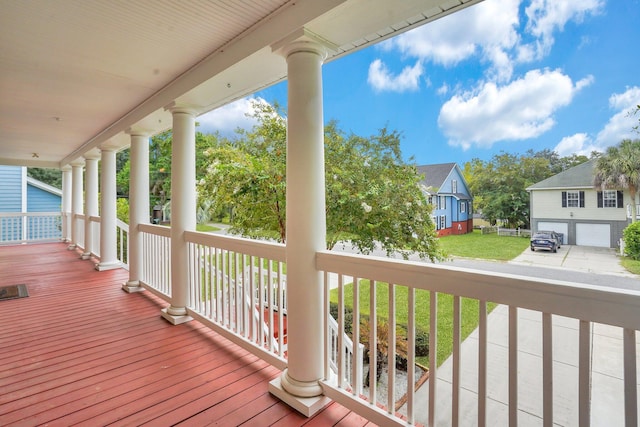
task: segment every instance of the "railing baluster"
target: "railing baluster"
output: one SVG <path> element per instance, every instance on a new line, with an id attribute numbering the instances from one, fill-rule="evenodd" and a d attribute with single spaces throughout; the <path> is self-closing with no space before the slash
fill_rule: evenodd
<path id="1" fill-rule="evenodd" d="M 478 350 L 479 354 L 478 363 L 478 427 L 484 427 L 486 424 L 487 385 L 487 302 L 482 300 L 479 303 L 478 345 Z"/>
<path id="2" fill-rule="evenodd" d="M 546 427 L 551 427 L 553 424 L 553 353 L 552 316 L 548 313 L 542 313 L 542 324 L 543 340 L 542 344 L 543 368 L 543 425 Z"/>
<path id="3" fill-rule="evenodd" d="M 376 376 L 377 358 L 377 353 L 376 349 L 377 345 L 377 290 L 376 281 L 369 279 L 370 289 L 370 300 L 369 304 L 370 308 L 370 316 L 369 320 L 370 324 L 369 345 L 369 386 L 370 390 L 369 395 L 369 399 L 374 407 L 377 403 L 377 380 Z"/>
<path id="4" fill-rule="evenodd" d="M 625 426 L 637 426 L 638 421 L 637 382 L 636 351 L 636 330 L 624 328 L 623 333 L 624 370 L 625 410 Z"/>
<path id="5" fill-rule="evenodd" d="M 457 295 L 453 295 L 453 336 L 452 359 L 452 426 L 457 427 L 459 424 L 460 400 L 460 367 L 461 321 L 461 298 Z"/>
<path id="6" fill-rule="evenodd" d="M 578 400 L 579 404 L 579 417 L 578 424 L 583 427 L 589 427 L 590 423 L 591 379 L 591 323 L 588 321 L 580 320 L 579 327 L 579 378 L 578 382 L 579 392 Z"/>
<path id="7" fill-rule="evenodd" d="M 264 267 L 263 263 L 265 258 L 259 257 L 258 260 L 258 272 L 259 276 L 258 281 L 259 290 L 258 294 L 259 320 L 259 345 L 264 348 L 265 342 L 265 313 L 265 286 Z"/>
<path id="8" fill-rule="evenodd" d="M 518 400 L 517 396 L 518 392 L 518 314 L 518 308 L 514 306 L 509 306 L 509 352 L 509 376 L 508 381 L 509 385 L 508 389 L 509 395 L 509 426 L 513 427 L 517 426 L 518 410 Z"/>
<path id="9" fill-rule="evenodd" d="M 350 374 L 352 389 L 352 393 L 355 397 L 359 394 L 361 381 L 357 368 L 358 367 L 357 360 L 360 355 L 358 346 L 360 334 L 360 305 L 359 300 L 360 296 L 359 281 L 359 277 L 353 277 L 353 298 L 352 305 L 353 309 L 352 316 L 352 336 L 353 350 L 351 359 Z"/>
<path id="10" fill-rule="evenodd" d="M 388 378 L 387 382 L 388 386 L 388 391 L 387 408 L 389 414 L 393 414 L 395 409 L 395 365 L 396 343 L 396 318 L 395 295 L 396 293 L 395 284 L 389 284 L 388 299 L 389 326 L 388 329 L 388 350 L 387 358 Z"/>
<path id="11" fill-rule="evenodd" d="M 283 286 L 282 269 L 283 265 L 282 262 L 278 262 L 278 266 L 277 277 L 278 285 L 277 290 L 278 294 L 278 324 L 279 328 L 278 333 L 278 347 L 280 356 L 284 356 L 284 314 L 285 308 L 284 293 L 285 291 Z M 329 301 L 328 293 L 325 297 L 325 301 Z M 328 324 L 328 319 L 325 319 L 325 324 Z M 325 317 L 327 316 L 327 312 L 325 309 Z M 326 282 L 326 272 L 325 274 L 325 284 Z"/>
<path id="12" fill-rule="evenodd" d="M 415 312 L 415 288 L 409 286 L 408 291 L 408 301 L 407 305 L 408 317 L 408 332 L 407 337 L 408 341 L 407 346 L 408 350 L 407 367 L 407 417 L 409 424 L 414 424 L 414 401 L 415 377 Z"/>
<path id="13" fill-rule="evenodd" d="M 268 318 L 268 329 L 269 333 L 268 342 L 270 351 L 274 350 L 274 319 L 275 315 L 273 297 L 273 291 L 274 287 L 273 282 L 273 271 L 272 264 L 271 260 L 267 260 L 268 264 L 267 273 L 268 280 L 267 281 L 267 287 L 266 291 L 268 292 L 267 300 L 269 317 Z"/>
<path id="14" fill-rule="evenodd" d="M 430 317 L 429 340 L 429 400 L 428 405 L 429 409 L 428 416 L 428 420 L 429 426 L 435 426 L 436 406 L 437 361 L 437 293 L 434 291 L 430 291 Z"/>
<path id="15" fill-rule="evenodd" d="M 340 388 L 344 388 L 344 381 L 345 359 L 343 350 L 344 346 L 344 341 L 343 337 L 345 333 L 344 290 L 344 275 L 339 273 L 338 278 L 338 325 L 337 348 L 337 365 L 338 385 Z"/>

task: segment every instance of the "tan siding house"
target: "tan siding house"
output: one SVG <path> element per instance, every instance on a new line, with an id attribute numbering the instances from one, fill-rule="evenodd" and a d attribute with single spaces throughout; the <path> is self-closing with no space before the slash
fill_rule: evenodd
<path id="1" fill-rule="evenodd" d="M 531 225 L 533 231 L 546 230 L 553 230 L 564 234 L 564 244 L 576 245 L 610 247 L 617 247 L 622 234 L 622 230 L 627 226 L 628 222 L 626 205 L 630 202 L 622 192 L 611 190 L 600 191 L 593 187 L 593 172 L 595 160 L 592 160 L 562 172 L 527 188 L 530 193 Z"/>

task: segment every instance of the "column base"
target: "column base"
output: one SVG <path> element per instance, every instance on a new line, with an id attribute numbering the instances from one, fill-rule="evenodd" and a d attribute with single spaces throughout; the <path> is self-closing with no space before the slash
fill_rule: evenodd
<path id="1" fill-rule="evenodd" d="M 83 260 L 87 260 L 91 258 L 91 253 L 84 253 L 81 255 L 81 259 Z"/>
<path id="2" fill-rule="evenodd" d="M 77 244 L 70 244 L 67 248 L 67 250 L 75 250 L 77 246 L 75 245 Z"/>
<path id="3" fill-rule="evenodd" d="M 285 383 L 290 384 L 292 380 L 287 377 L 287 370 L 285 370 L 282 375 L 277 377 L 269 383 L 269 392 L 291 407 L 307 417 L 311 417 L 331 402 L 331 399 L 323 395 L 319 395 L 310 397 L 304 397 L 296 396 L 288 392 L 283 385 L 283 378 Z M 321 386 L 317 383 L 317 387 L 321 390 Z"/>
<path id="4" fill-rule="evenodd" d="M 128 293 L 133 293 L 145 291 L 145 290 L 146 289 L 141 286 L 139 281 L 128 281 L 123 284 L 122 287 L 123 290 Z"/>
<path id="5" fill-rule="evenodd" d="M 95 269 L 99 271 L 111 270 L 114 269 L 121 268 L 122 265 L 120 261 L 114 261 L 116 262 L 111 262 L 105 263 L 101 262 L 96 265 Z"/>
<path id="6" fill-rule="evenodd" d="M 161 316 L 166 320 L 172 324 L 177 325 L 191 321 L 193 318 L 187 314 L 171 314 L 171 307 L 161 310 Z"/>

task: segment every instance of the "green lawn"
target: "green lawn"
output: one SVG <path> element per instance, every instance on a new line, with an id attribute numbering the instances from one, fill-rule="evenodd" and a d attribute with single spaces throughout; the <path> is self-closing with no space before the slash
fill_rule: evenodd
<path id="1" fill-rule="evenodd" d="M 453 320 L 453 296 L 445 294 L 438 294 L 437 301 L 438 306 L 437 335 L 438 346 L 437 353 L 437 365 L 442 364 L 452 352 L 453 342 L 452 336 Z M 462 311 L 462 338 L 466 338 L 478 325 L 478 301 L 470 299 L 463 298 L 461 303 Z M 415 306 L 416 314 L 416 327 L 428 331 L 430 319 L 430 292 L 418 290 L 416 294 Z M 406 325 L 408 317 L 408 287 L 396 286 L 396 317 L 398 324 Z M 386 283 L 378 282 L 376 286 L 377 308 L 377 316 L 387 319 L 389 304 L 388 292 L 389 288 Z M 369 316 L 370 312 L 369 302 L 370 290 L 369 280 L 361 280 L 359 285 L 361 314 Z M 345 306 L 353 307 L 353 283 L 344 286 Z M 430 357 L 418 357 L 417 362 L 424 366 L 428 366 Z M 330 301 L 338 303 L 337 288 L 331 291 Z M 494 308 L 496 304 L 488 304 L 488 312 Z"/>
<path id="2" fill-rule="evenodd" d="M 218 231 L 221 229 L 220 228 L 207 224 L 197 224 L 196 226 L 196 230 L 199 232 L 211 232 Z"/>
<path id="3" fill-rule="evenodd" d="M 475 230 L 471 233 L 462 235 L 454 235 L 443 237 L 439 239 L 442 248 L 448 255 L 453 256 L 505 261 L 510 260 L 521 254 L 529 245 L 530 238 L 518 237 L 499 236 L 496 234 L 488 234 L 482 235 L 479 230 Z"/>
<path id="4" fill-rule="evenodd" d="M 640 261 L 634 260 L 629 257 L 625 256 L 621 258 L 621 264 L 625 269 L 631 273 L 636 274 L 640 274 Z"/>
<path id="5" fill-rule="evenodd" d="M 512 259 L 521 254 L 529 245 L 529 238 L 500 236 L 493 234 L 482 235 L 478 229 L 468 234 L 447 236 L 439 239 L 441 246 L 448 255 L 462 257 L 504 261 Z M 438 294 L 438 313 L 437 330 L 438 335 L 437 364 L 443 363 L 452 352 L 453 296 L 445 294 Z M 462 298 L 462 339 L 466 338 L 478 325 L 478 301 Z M 430 319 L 430 299 L 429 292 L 423 291 L 416 291 L 416 318 L 417 328 L 428 331 Z M 406 325 L 408 312 L 407 303 L 407 287 L 396 286 L 396 314 L 397 322 Z M 379 282 L 376 287 L 377 297 L 377 316 L 387 319 L 388 315 L 388 284 Z M 368 280 L 362 280 L 359 287 L 360 291 L 360 306 L 362 315 L 369 315 L 370 311 L 369 302 L 370 286 Z M 353 285 L 349 284 L 345 286 L 345 304 L 348 308 L 353 306 Z M 421 357 L 416 360 L 424 366 L 428 366 L 429 357 Z M 336 288 L 331 293 L 331 301 L 337 303 L 338 297 Z M 489 302 L 487 308 L 490 312 L 496 305 Z"/>

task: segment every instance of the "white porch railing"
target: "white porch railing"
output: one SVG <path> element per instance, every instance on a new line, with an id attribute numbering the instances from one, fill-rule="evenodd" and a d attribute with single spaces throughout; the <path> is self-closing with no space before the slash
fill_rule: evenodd
<path id="1" fill-rule="evenodd" d="M 118 219 L 116 220 L 117 234 L 117 258 L 122 264 L 125 269 L 129 270 L 129 260 L 128 256 L 129 252 L 129 228 L 128 224 Z M 98 239 L 98 248 L 99 246 L 99 237 Z M 98 229 L 98 236 L 99 234 L 99 226 Z"/>
<path id="2" fill-rule="evenodd" d="M 322 251 L 317 254 L 316 265 L 325 275 L 327 328 L 325 332 L 325 394 L 371 421 L 380 425 L 439 424 L 443 419 L 455 425 L 475 424 L 479 425 L 512 424 L 532 406 L 539 405 L 539 416 L 547 424 L 568 419 L 568 424 L 585 425 L 603 410 L 614 421 L 630 425 L 638 419 L 637 367 L 638 361 L 636 335 L 640 327 L 640 292 L 611 289 L 480 272 L 431 264 Z M 189 252 L 189 314 L 259 357 L 281 369 L 286 368 L 286 276 L 285 249 L 284 245 L 188 231 L 185 235 Z M 415 365 L 416 322 L 423 316 L 429 316 L 429 348 L 432 355 L 437 354 L 443 332 L 448 330 L 451 337 L 452 353 L 446 368 L 439 367 L 435 356 L 429 359 L 429 379 L 417 393 L 411 386 L 405 392 L 396 381 L 397 325 L 407 324 L 408 367 Z M 143 286 L 166 300 L 171 297 L 170 228 L 153 225 L 141 225 L 139 229 L 143 234 Z M 601 406 L 592 361 L 599 349 L 596 343 L 597 331 L 605 326 L 619 331 L 621 347 L 610 356 L 619 358 L 621 385 L 613 401 L 624 402 L 624 408 L 610 415 Z M 386 381 L 376 382 L 375 369 L 369 369 L 369 387 L 364 389 L 362 358 L 367 350 L 361 341 L 352 346 L 350 337 L 359 338 L 363 307 L 360 293 L 364 289 L 369 291 L 368 305 L 375 308 L 383 290 L 388 312 L 388 333 L 384 338 L 379 334 L 376 310 L 370 310 L 367 341 L 372 348 L 382 347 L 387 361 Z M 464 340 L 461 325 L 464 318 L 462 300 L 474 300 L 478 328 L 471 339 Z M 575 350 L 575 372 L 565 378 L 558 342 Z M 501 336 L 491 336 L 492 316 L 502 310 L 507 327 Z M 530 366 L 522 352 L 533 339 L 539 348 L 539 363 Z M 328 313 L 331 288 L 337 289 L 339 313 L 336 323 Z M 445 300 L 452 305 L 452 324 L 443 325 L 439 306 Z M 537 317 L 536 334 L 524 333 L 522 316 Z M 492 348 L 494 341 L 500 341 L 504 365 L 497 370 Z M 344 312 L 347 305 L 353 307 L 352 335 L 347 336 Z M 539 373 L 536 384 L 524 382 L 518 373 L 524 370 Z M 417 380 L 414 369 L 406 369 L 406 383 L 413 384 Z M 490 385 L 497 382 L 505 384 L 501 396 L 496 395 Z M 567 322 L 575 322 L 575 335 L 564 336 Z M 346 286 L 353 286 L 353 300 L 345 300 Z M 369 354 L 369 366 L 376 366 L 377 351 Z M 401 308 L 396 296 L 401 293 L 408 295 Z M 491 409 L 502 396 L 501 411 Z M 471 365 L 462 355 L 472 353 Z M 428 308 L 419 304 L 427 296 Z M 488 306 L 499 305 L 490 315 Z M 329 275 L 337 275 L 337 280 L 328 280 Z M 400 319 L 400 313 L 406 313 L 407 319 Z M 558 407 L 558 398 L 565 403 Z"/>
<path id="3" fill-rule="evenodd" d="M 85 238 L 84 240 L 85 230 L 84 224 L 85 222 L 85 214 L 72 214 L 73 224 L 77 227 L 76 232 L 75 240 L 75 244 L 78 248 L 85 249 Z"/>
<path id="4" fill-rule="evenodd" d="M 21 213 L 18 212 L 14 213 L 0 213 L 0 244 L 13 244 L 31 242 L 43 242 L 60 240 L 62 237 L 62 216 L 60 212 L 37 212 Z"/>
<path id="5" fill-rule="evenodd" d="M 284 307 L 285 272 L 285 247 L 281 245 L 245 239 L 194 232 L 186 232 L 185 237 L 189 247 L 190 279 L 190 295 L 189 310 L 192 315 L 228 337 L 281 369 L 286 368 L 286 313 L 279 307 Z"/>
<path id="6" fill-rule="evenodd" d="M 444 420 L 453 425 L 516 425 L 520 408 L 539 405 L 544 425 L 553 425 L 555 415 L 569 418 L 568 425 L 588 425 L 592 417 L 592 405 L 602 405 L 593 413 L 604 413 L 611 425 L 637 425 L 638 414 L 636 334 L 640 327 L 640 292 L 576 285 L 564 282 L 535 280 L 516 276 L 494 274 L 437 265 L 323 251 L 317 254 L 317 269 L 339 274 L 338 293 L 344 295 L 345 276 L 353 276 L 353 322 L 354 338 L 359 336 L 358 315 L 361 311 L 359 289 L 369 288 L 369 307 L 377 307 L 377 289 L 382 286 L 388 296 L 388 334 L 385 338 L 387 343 L 388 371 L 385 401 L 379 402 L 374 370 L 370 370 L 370 386 L 368 396 L 362 397 L 356 391 L 358 386 L 344 381 L 334 382 L 327 362 L 326 367 L 325 394 L 371 421 L 383 425 L 400 425 L 415 424 L 418 413 L 426 425 L 438 425 Z M 430 357 L 428 384 L 423 385 L 425 393 L 418 394 L 409 386 L 402 411 L 406 419 L 396 414 L 394 408 L 400 397 L 395 382 L 396 327 L 400 321 L 397 316 L 400 311 L 407 312 L 408 338 L 408 366 L 414 366 L 415 328 L 417 316 L 430 316 L 429 352 L 433 355 L 437 354 L 441 329 L 452 328 L 453 349 L 448 377 L 441 379 L 435 357 Z M 593 330 L 603 325 L 617 326 L 624 344 L 619 353 L 609 355 L 620 362 L 623 382 L 616 396 L 611 396 L 614 390 L 607 390 L 607 402 L 601 402 L 594 398 L 596 389 L 592 387 L 592 356 L 599 350 L 592 342 Z M 540 337 L 540 364 L 533 367 L 524 363 L 524 355 L 518 349 L 530 335 L 521 336 L 518 312 L 530 314 L 530 309 L 537 313 Z M 466 350 L 474 353 L 472 366 L 462 365 L 461 299 L 477 300 L 478 331 Z M 507 306 L 508 333 L 504 336 L 488 338 L 488 305 L 489 301 Z M 560 345 L 574 350 L 577 369 L 574 375 L 564 375 L 564 364 L 557 362 Z M 438 302 L 446 296 L 452 300 L 453 308 L 452 324 L 444 327 L 438 320 Z M 496 360 L 487 358 L 489 343 L 500 340 L 504 355 L 504 371 L 496 370 Z M 374 348 L 381 344 L 376 329 L 376 310 L 370 310 L 368 340 Z M 575 342 L 566 342 L 566 335 L 554 336 L 563 327 L 567 317 L 575 320 Z M 503 409 L 495 410 L 497 394 L 488 394 L 490 384 L 501 383 L 505 385 Z M 534 369 L 535 384 L 523 384 L 518 371 Z M 354 370 L 353 378 L 359 382 L 354 365 L 339 359 L 338 369 Z M 401 311 L 395 296 L 401 289 L 407 296 L 406 305 Z M 429 298 L 429 308 L 415 305 L 418 292 Z M 617 411 L 607 406 L 610 401 L 624 402 L 624 409 Z M 407 369 L 407 384 L 414 384 L 416 380 L 413 369 Z M 339 330 L 344 331 L 344 319 L 338 318 Z M 559 394 L 562 406 L 554 405 L 554 400 Z M 343 314 L 345 303 L 343 295 L 339 304 Z M 328 300 L 330 286 L 327 280 L 326 289 Z M 490 414 L 503 417 L 489 420 Z M 370 366 L 375 366 L 375 360 L 370 360 Z M 373 351 L 369 358 L 377 357 Z M 379 404 L 389 409 L 380 409 Z"/>
<path id="7" fill-rule="evenodd" d="M 140 224 L 139 231 L 143 234 L 142 243 L 143 256 L 142 275 L 141 282 L 144 287 L 167 301 L 171 298 L 171 251 L 170 228 L 156 225 L 146 224 Z"/>

